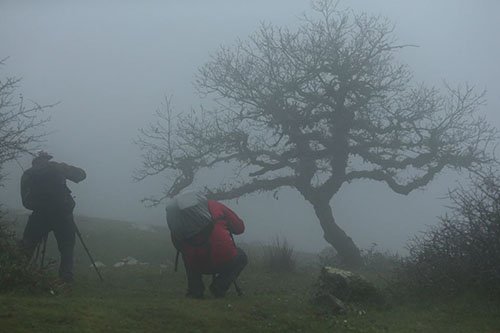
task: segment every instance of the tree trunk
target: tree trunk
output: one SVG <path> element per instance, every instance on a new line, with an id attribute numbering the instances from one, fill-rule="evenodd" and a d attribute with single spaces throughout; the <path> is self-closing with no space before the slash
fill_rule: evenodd
<path id="1" fill-rule="evenodd" d="M 335 222 L 332 211 L 328 201 L 319 201 L 312 203 L 316 214 L 319 220 L 324 233 L 324 239 L 335 248 L 339 255 L 342 259 L 344 264 L 350 268 L 354 268 L 358 267 L 362 264 L 362 260 L 360 251 L 353 241 Z"/>

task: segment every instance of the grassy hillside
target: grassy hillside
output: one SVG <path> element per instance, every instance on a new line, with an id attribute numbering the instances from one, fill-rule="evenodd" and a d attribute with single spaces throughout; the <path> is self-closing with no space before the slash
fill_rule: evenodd
<path id="1" fill-rule="evenodd" d="M 175 252 L 170 240 L 169 232 L 167 226 L 156 226 L 136 224 L 129 222 L 102 219 L 83 216 L 76 216 L 75 221 L 80 231 L 85 243 L 96 261 L 101 261 L 107 265 L 111 265 L 124 257 L 131 256 L 142 262 L 146 262 L 158 264 L 174 260 Z M 80 241 L 77 238 L 75 252 L 76 256 L 75 261 L 76 266 L 84 266 L 90 264 L 89 258 L 84 251 Z M 47 256 L 51 258 L 58 259 L 58 254 L 56 241 L 52 233 L 50 233 L 47 244 Z M 14 219 L 15 220 L 14 227 L 20 239 L 28 217 L 26 214 L 17 214 Z"/>
<path id="2" fill-rule="evenodd" d="M 100 283 L 97 276 L 89 267 L 89 261 L 79 243 L 77 250 L 76 285 L 71 291 L 54 290 L 54 294 L 50 293 L 31 294 L 21 291 L 0 295 L 0 332 L 235 332 L 500 332 L 500 303 L 474 294 L 449 299 L 417 300 L 402 300 L 397 304 L 382 306 L 363 306 L 347 315 L 337 316 L 329 315 L 309 303 L 309 293 L 319 271 L 319 267 L 313 263 L 300 266 L 294 274 L 279 274 L 266 271 L 259 261 L 258 248 L 248 246 L 251 262 L 238 281 L 246 295 L 238 297 L 232 288 L 225 299 L 212 299 L 209 294 L 204 300 L 191 300 L 184 297 L 186 281 L 182 268 L 175 274 L 171 265 L 174 255 L 166 228 L 142 230 L 129 223 L 79 217 L 78 223 L 87 244 L 96 259 L 109 265 L 101 270 L 105 281 Z M 132 256 L 150 265 L 114 268 L 110 265 L 125 256 Z M 50 256 L 58 259 L 54 239 L 49 239 Z M 21 216 L 17 228 L 22 230 L 23 220 Z M 166 268 L 159 264 L 170 263 Z"/>

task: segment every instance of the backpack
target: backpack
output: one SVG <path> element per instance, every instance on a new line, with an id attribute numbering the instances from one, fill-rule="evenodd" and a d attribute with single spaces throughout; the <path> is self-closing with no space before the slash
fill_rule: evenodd
<path id="1" fill-rule="evenodd" d="M 75 206 L 75 202 L 71 196 L 71 192 L 67 186 L 65 177 L 61 173 L 53 164 L 48 164 L 40 167 L 32 167 L 24 173 L 22 180 L 22 198 L 23 204 L 27 209 L 34 210 L 56 211 L 67 212 L 72 212 Z"/>
<path id="2" fill-rule="evenodd" d="M 213 227 L 214 222 L 208 208 L 208 200 L 204 195 L 194 192 L 186 192 L 175 197 L 169 201 L 166 208 L 167 218 L 167 223 L 173 238 L 177 241 L 184 242 L 184 241 L 191 242 L 198 235 L 202 233 L 206 233 L 208 237 Z M 197 244 L 191 244 L 195 246 Z"/>
<path id="3" fill-rule="evenodd" d="M 194 192 L 186 192 L 173 198 L 168 202 L 166 207 L 167 223 L 173 239 L 176 243 L 186 242 L 192 246 L 200 247 L 205 246 L 209 247 L 209 237 L 213 228 L 214 222 L 208 208 L 208 200 L 204 195 Z M 179 252 L 178 248 L 175 260 L 175 266 L 174 270 L 177 271 Z"/>

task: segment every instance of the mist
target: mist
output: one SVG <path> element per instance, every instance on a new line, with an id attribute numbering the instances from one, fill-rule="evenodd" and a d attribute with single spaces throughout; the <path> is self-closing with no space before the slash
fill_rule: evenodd
<path id="1" fill-rule="evenodd" d="M 3 75 L 23 77 L 18 92 L 40 104 L 59 103 L 46 113 L 52 118 L 44 130 L 49 133 L 43 146 L 56 160 L 73 164 L 86 169 L 88 179 L 80 184 L 69 184 L 78 202 L 74 214 L 151 224 L 165 224 L 164 205 L 147 209 L 139 200 L 161 192 L 163 179 L 158 177 L 139 182 L 132 181 L 133 170 L 141 167 L 140 151 L 134 143 L 139 129 L 154 121 L 154 113 L 166 96 L 171 96 L 177 110 L 186 110 L 205 101 L 195 94 L 192 82 L 197 71 L 221 45 L 231 46 L 239 38 L 244 40 L 264 22 L 291 27 L 300 24 L 301 14 L 310 10 L 309 1 L 290 0 L 260 1 L 149 1 L 143 2 L 121 1 L 94 2 L 58 1 L 3 1 L 0 5 L 0 58 L 9 57 L 1 70 Z M 481 110 L 493 126 L 500 127 L 500 65 L 500 45 L 498 41 L 500 2 L 484 0 L 476 2 L 455 0 L 407 2 L 393 0 L 379 1 L 353 0 L 343 1 L 339 5 L 372 14 L 385 16 L 395 24 L 394 34 L 402 44 L 418 45 L 401 50 L 399 61 L 409 64 L 417 81 L 439 86 L 443 80 L 451 84 L 467 82 L 486 92 L 487 104 Z M 420 231 L 437 222 L 437 216 L 444 214 L 449 200 L 444 198 L 449 188 L 466 179 L 467 173 L 444 172 L 427 186 L 406 196 L 395 194 L 385 184 L 373 182 L 356 182 L 343 187 L 332 202 L 336 220 L 362 249 L 376 243 L 385 250 L 404 251 L 405 242 Z M 277 235 L 285 237 L 299 250 L 318 251 L 328 245 L 312 209 L 296 192 L 284 189 L 275 200 L 271 194 L 255 194 L 227 203 L 246 221 L 247 229 L 242 239 L 248 242 L 267 242 Z M 31 159 L 25 158 L 7 166 L 7 179 L 0 191 L 0 202 L 12 209 L 20 209 L 19 180 L 24 169 L 29 167 Z"/>

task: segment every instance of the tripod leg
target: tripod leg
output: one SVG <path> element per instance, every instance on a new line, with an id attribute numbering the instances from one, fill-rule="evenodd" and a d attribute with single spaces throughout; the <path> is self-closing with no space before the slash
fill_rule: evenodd
<path id="1" fill-rule="evenodd" d="M 44 262 L 46 251 L 46 247 L 47 243 L 48 233 L 42 238 L 41 244 L 42 242 L 42 246 L 41 261 L 40 268 L 43 268 L 44 266 Z"/>
<path id="2" fill-rule="evenodd" d="M 35 254 L 32 256 L 30 261 L 30 265 L 35 266 L 38 260 L 40 252 L 41 242 L 41 240 L 37 245 L 36 247 Z"/>
<path id="3" fill-rule="evenodd" d="M 180 252 L 178 249 L 176 255 L 175 259 L 174 272 L 177 272 L 178 266 L 179 256 Z"/>
<path id="4" fill-rule="evenodd" d="M 237 283 L 235 279 L 235 281 L 233 283 L 236 291 L 238 295 L 238 296 L 242 296 L 243 294 L 242 290 L 241 289 Z"/>
<path id="5" fill-rule="evenodd" d="M 101 282 L 103 281 L 103 279 L 96 265 L 95 266 L 95 262 L 90 253 L 86 245 L 83 240 L 83 238 L 77 226 L 76 227 L 76 223 L 74 223 L 75 231 L 81 243 L 90 259 L 93 266 L 98 275 Z"/>

